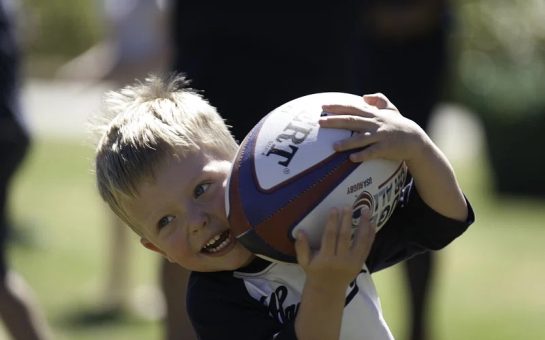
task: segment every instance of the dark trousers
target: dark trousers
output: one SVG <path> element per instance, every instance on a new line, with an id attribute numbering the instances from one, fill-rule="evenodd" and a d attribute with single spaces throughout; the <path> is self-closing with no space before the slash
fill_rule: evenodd
<path id="1" fill-rule="evenodd" d="M 6 255 L 6 243 L 9 232 L 8 199 L 9 186 L 13 175 L 24 158 L 30 143 L 29 137 L 27 133 L 19 123 L 13 117 L 0 117 L 0 212 L 0 278 L 3 278 L 7 270 Z"/>

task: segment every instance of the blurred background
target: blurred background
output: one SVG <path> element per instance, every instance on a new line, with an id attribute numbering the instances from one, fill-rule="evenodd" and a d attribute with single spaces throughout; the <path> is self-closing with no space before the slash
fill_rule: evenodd
<path id="1" fill-rule="evenodd" d="M 486 340 L 545 339 L 545 174 L 545 137 L 545 3 L 541 0 L 455 0 L 453 4 L 456 17 L 451 38 L 450 83 L 435 111 L 428 131 L 453 163 L 463 188 L 473 205 L 478 220 L 467 233 L 438 255 L 437 274 L 432 291 L 430 318 L 433 340 L 472 339 Z M 86 125 L 90 116 L 99 111 L 103 92 L 115 88 L 136 72 L 116 67 L 109 40 L 112 32 L 100 1 L 89 0 L 22 0 L 17 23 L 23 52 L 22 96 L 23 114 L 33 139 L 30 151 L 14 180 L 10 202 L 13 224 L 12 238 L 9 244 L 10 264 L 32 287 L 56 339 L 161 339 L 164 306 L 158 286 L 158 258 L 142 248 L 131 233 L 126 251 L 132 259 L 124 264 L 122 290 L 127 294 L 126 309 L 119 313 L 106 313 L 109 267 L 112 249 L 110 245 L 112 222 L 95 189 L 92 170 L 93 142 Z M 405 339 L 407 324 L 406 293 L 398 267 L 375 274 L 386 318 L 398 339 Z M 157 52 L 139 66 L 144 70 L 162 69 L 170 49 L 163 41 L 151 39 L 156 45 L 147 48 Z M 0 339 L 8 338 L 0 324 Z M 138 31 L 144 42 L 146 33 Z"/>

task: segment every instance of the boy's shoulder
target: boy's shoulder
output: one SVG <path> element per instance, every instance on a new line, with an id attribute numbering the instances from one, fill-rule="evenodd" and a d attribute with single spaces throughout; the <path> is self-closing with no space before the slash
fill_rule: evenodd
<path id="1" fill-rule="evenodd" d="M 209 273 L 191 272 L 187 291 L 188 297 L 188 307 L 191 313 L 199 313 L 200 306 L 204 304 L 217 305 L 228 305 L 235 309 L 241 305 L 266 306 L 271 297 L 280 296 L 286 305 L 298 305 L 305 280 L 305 273 L 299 265 L 291 263 L 271 262 L 256 256 L 251 264 L 235 271 L 207 272 Z"/>
<path id="2" fill-rule="evenodd" d="M 267 307 L 261 299 L 256 299 L 251 292 L 254 286 L 252 281 L 261 278 L 263 273 L 270 267 L 275 267 L 272 263 L 260 259 L 253 261 L 251 265 L 243 268 L 239 271 L 203 272 L 192 272 L 190 276 L 187 293 L 187 310 L 197 333 L 204 337 L 216 339 L 225 338 L 226 334 L 238 339 L 252 339 L 259 335 L 263 336 L 277 333 L 284 326 L 269 315 Z"/>
<path id="3" fill-rule="evenodd" d="M 245 295 L 247 291 L 244 284 L 243 276 L 259 276 L 261 273 L 274 264 L 261 258 L 256 257 L 250 264 L 235 271 L 200 272 L 191 272 L 188 285 L 188 298 L 203 298 L 210 299 L 216 294 L 230 294 L 237 299 Z"/>

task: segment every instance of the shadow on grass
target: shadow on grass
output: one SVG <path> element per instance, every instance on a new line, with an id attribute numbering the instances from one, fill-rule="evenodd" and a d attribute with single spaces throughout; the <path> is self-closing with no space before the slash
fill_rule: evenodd
<path id="1" fill-rule="evenodd" d="M 128 325 L 132 325 L 153 322 L 153 321 L 124 308 L 90 307 L 81 308 L 80 306 L 68 311 L 58 318 L 58 323 L 64 327 L 73 329 L 80 328 L 88 328 L 99 327 L 123 324 Z"/>

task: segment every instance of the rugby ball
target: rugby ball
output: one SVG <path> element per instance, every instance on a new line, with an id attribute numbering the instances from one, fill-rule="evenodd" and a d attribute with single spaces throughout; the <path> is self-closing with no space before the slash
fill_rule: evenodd
<path id="1" fill-rule="evenodd" d="M 328 92 L 308 95 L 289 101 L 265 115 L 244 139 L 234 160 L 225 193 L 225 206 L 232 232 L 243 245 L 258 255 L 271 260 L 286 262 L 296 262 L 294 243 L 296 232 L 301 229 L 308 235 L 312 249 L 319 249 L 325 223 L 331 207 L 353 206 L 353 228 L 358 225 L 362 206 L 368 206 L 378 230 L 386 223 L 394 210 L 406 177 L 406 167 L 403 161 L 374 160 L 358 163 L 351 162 L 348 156 L 356 150 L 337 152 L 333 149 L 333 143 L 348 138 L 355 132 L 341 129 L 321 128 L 318 123 L 320 117 L 329 114 L 321 109 L 323 104 L 340 104 L 360 106 L 364 103 L 362 97 L 346 93 Z"/>

